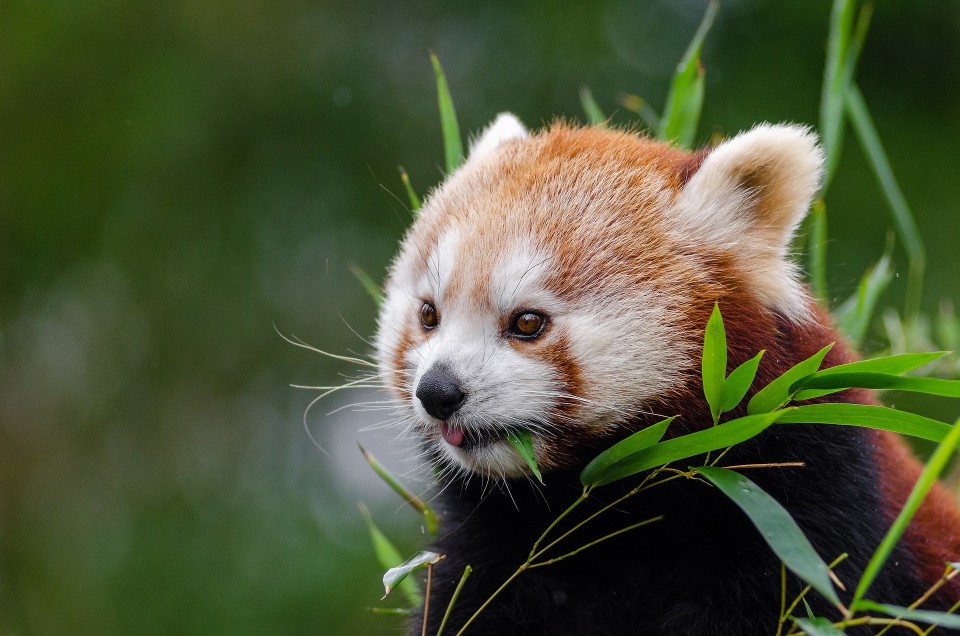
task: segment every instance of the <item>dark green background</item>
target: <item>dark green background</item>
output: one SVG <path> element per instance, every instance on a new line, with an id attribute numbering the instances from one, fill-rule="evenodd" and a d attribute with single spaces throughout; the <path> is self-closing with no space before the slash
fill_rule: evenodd
<path id="1" fill-rule="evenodd" d="M 379 599 L 379 575 L 356 504 L 362 498 L 405 551 L 416 546 L 417 519 L 371 476 L 353 445 L 361 425 L 379 421 L 374 414 L 328 413 L 345 402 L 331 398 L 309 413 L 308 424 L 323 450 L 309 440 L 300 417 L 316 391 L 294 390 L 288 384 L 332 384 L 357 371 L 284 343 L 274 329 L 335 352 L 368 351 L 375 310 L 347 269 L 354 262 L 379 279 L 408 219 L 396 167 L 403 163 L 421 194 L 440 179 L 442 155 L 429 50 L 436 51 L 445 66 L 464 130 L 473 131 L 507 108 L 535 127 L 557 115 L 580 119 L 577 91 L 587 83 L 606 112 L 616 112 L 616 94 L 625 90 L 662 105 L 670 75 L 703 11 L 703 2 L 460 3 L 108 1 L 0 3 L 0 633 L 396 634 L 397 623 L 364 611 Z M 929 248 L 926 306 L 958 296 L 960 169 L 960 3 L 932 1 L 879 3 L 857 77 Z M 825 2 L 726 1 L 705 47 L 707 94 L 700 136 L 731 134 L 760 120 L 816 123 L 829 5 Z M 880 256 L 890 224 L 887 209 L 850 134 L 830 196 L 830 280 L 837 299 L 848 295 L 865 267 Z M 394 430 L 359 434 L 401 473 L 414 469 L 391 446 Z M 903 275 L 885 299 L 899 304 Z"/>

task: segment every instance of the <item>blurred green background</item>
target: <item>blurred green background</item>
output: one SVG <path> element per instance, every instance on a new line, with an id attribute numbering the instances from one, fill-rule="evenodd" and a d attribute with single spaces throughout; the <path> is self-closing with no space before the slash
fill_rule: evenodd
<path id="1" fill-rule="evenodd" d="M 557 3 L 347 2 L 37 1 L 0 3 L 0 634 L 135 633 L 384 634 L 400 632 L 397 621 L 368 613 L 383 589 L 356 501 L 367 501 L 381 526 L 407 550 L 417 545 L 418 520 L 371 475 L 355 447 L 359 438 L 400 474 L 414 469 L 391 429 L 357 431 L 380 422 L 374 413 L 331 410 L 371 396 L 331 397 L 309 412 L 304 430 L 303 412 L 317 392 L 292 389 L 289 384 L 325 385 L 355 376 L 357 370 L 284 343 L 275 329 L 336 353 L 369 352 L 375 309 L 347 268 L 355 263 L 379 279 L 408 220 L 397 170 L 403 164 L 421 195 L 439 180 L 443 161 L 429 49 L 444 63 L 463 129 L 474 131 L 507 108 L 535 127 L 557 115 L 581 119 L 577 90 L 585 83 L 617 123 L 633 121 L 615 102 L 622 90 L 662 105 L 670 76 L 705 8 L 699 1 Z M 879 4 L 857 76 L 928 247 L 925 306 L 960 296 L 960 3 L 929 0 Z M 707 92 L 700 137 L 733 133 L 760 120 L 816 122 L 830 3 L 726 0 L 706 44 Z M 888 211 L 850 133 L 830 195 L 830 283 L 837 299 L 848 296 L 864 269 L 881 255 L 890 225 Z M 899 305 L 903 275 L 884 299 Z"/>

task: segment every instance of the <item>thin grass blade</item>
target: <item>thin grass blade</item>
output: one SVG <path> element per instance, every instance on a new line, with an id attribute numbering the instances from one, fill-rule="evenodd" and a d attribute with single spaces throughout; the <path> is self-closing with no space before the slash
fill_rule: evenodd
<path id="1" fill-rule="evenodd" d="M 430 55 L 436 78 L 439 110 L 444 148 L 446 170 L 447 174 L 452 173 L 464 160 L 463 144 L 453 102 L 444 72 L 436 55 L 432 51 Z"/>
<path id="2" fill-rule="evenodd" d="M 601 486 L 636 474 L 640 472 L 737 444 L 760 434 L 790 408 L 772 413 L 767 413 L 739 418 L 711 428 L 664 441 L 629 455 L 616 462 L 594 475 L 592 480 L 582 480 L 586 486 Z"/>
<path id="3" fill-rule="evenodd" d="M 778 418 L 778 424 L 827 424 L 863 427 L 890 431 L 936 442 L 942 442 L 953 429 L 949 424 L 914 414 L 885 407 L 855 404 L 833 403 L 801 405 L 784 411 Z"/>
<path id="4" fill-rule="evenodd" d="M 381 479 L 413 508 L 424 517 L 426 528 L 431 534 L 435 534 L 438 526 L 438 521 L 435 513 L 429 505 L 420 497 L 414 494 L 403 484 L 370 453 L 361 446 L 359 446 L 362 454 L 371 467 Z"/>
<path id="5" fill-rule="evenodd" d="M 348 264 L 349 270 L 358 281 L 373 301 L 377 310 L 381 306 L 383 299 L 383 295 L 380 287 L 366 271 L 354 264 Z"/>
<path id="6" fill-rule="evenodd" d="M 787 510 L 775 499 L 746 477 L 734 471 L 722 468 L 705 466 L 694 469 L 712 483 L 744 511 L 775 553 L 789 569 L 836 605 L 841 603 L 830 579 L 828 566 L 819 556 Z"/>
<path id="7" fill-rule="evenodd" d="M 536 462 L 531 435 L 529 431 L 523 430 L 513 432 L 508 432 L 506 438 L 529 467 L 540 483 L 543 484 L 543 478 Z"/>
<path id="8" fill-rule="evenodd" d="M 413 212 L 418 212 L 421 206 L 421 202 L 412 185 L 407 171 L 401 166 L 399 169 L 401 179 L 410 204 L 410 210 Z"/>
<path id="9" fill-rule="evenodd" d="M 859 88 L 855 84 L 851 84 L 846 97 L 846 105 L 854 131 L 858 138 L 890 208 L 893 217 L 894 225 L 907 253 L 910 264 L 908 283 L 908 293 L 906 317 L 908 321 L 917 315 L 919 308 L 922 280 L 926 257 L 923 243 L 912 212 L 893 173 L 873 121 Z"/>
<path id="10" fill-rule="evenodd" d="M 831 343 L 809 358 L 797 364 L 755 394 L 748 404 L 748 415 L 771 412 L 784 405 L 792 398 L 793 392 L 792 386 L 799 380 L 817 372 L 823 359 L 834 344 Z"/>
<path id="11" fill-rule="evenodd" d="M 818 198 L 813 204 L 808 219 L 808 245 L 809 281 L 811 290 L 816 298 L 822 302 L 826 302 L 829 298 L 829 293 L 826 274 L 827 232 L 827 210 L 826 205 L 822 198 Z"/>
<path id="12" fill-rule="evenodd" d="M 704 72 L 700 59 L 704 40 L 713 23 L 719 8 L 719 1 L 711 0 L 695 34 L 678 66 L 672 81 L 661 121 L 660 138 L 688 149 L 692 144 L 695 138 L 702 108 L 704 92 Z"/>
<path id="13" fill-rule="evenodd" d="M 643 429 L 622 440 L 605 451 L 592 460 L 583 470 L 580 477 L 581 481 L 584 485 L 590 485 L 596 483 L 597 478 L 612 466 L 629 456 L 656 444 L 661 440 L 669 425 L 675 418 L 671 417 Z"/>
<path id="14" fill-rule="evenodd" d="M 960 616 L 937 611 L 913 609 L 864 600 L 859 603 L 858 607 L 863 610 L 876 612 L 912 621 L 938 625 L 951 628 L 960 628 Z"/>
<path id="15" fill-rule="evenodd" d="M 856 589 L 850 606 L 851 610 L 860 609 L 860 604 L 866 593 L 884 565 L 926 496 L 960 443 L 960 419 L 958 419 L 928 461 L 902 509 L 866 567 Z"/>
<path id="16" fill-rule="evenodd" d="M 599 105 L 596 101 L 589 87 L 585 85 L 581 87 L 579 94 L 581 106 L 586 116 L 588 123 L 597 126 L 604 126 L 607 119 Z"/>
<path id="17" fill-rule="evenodd" d="M 402 556 L 393 544 L 379 529 L 374 522 L 366 506 L 361 503 L 359 507 L 366 522 L 376 558 L 381 567 L 389 569 L 403 562 Z M 423 603 L 423 597 L 413 580 L 407 580 L 398 584 L 409 604 L 413 607 L 420 607 Z"/>
<path id="18" fill-rule="evenodd" d="M 879 298 L 892 280 L 894 275 L 890 254 L 884 254 L 878 262 L 867 270 L 861 279 L 856 292 L 841 305 L 835 313 L 840 330 L 846 334 L 857 347 L 861 346 L 871 323 Z"/>
<path id="19" fill-rule="evenodd" d="M 844 111 L 844 99 L 846 88 L 843 83 L 843 64 L 849 44 L 849 40 L 853 22 L 855 6 L 854 0 L 834 0 L 831 13 L 826 57 L 821 92 L 819 119 L 819 131 L 826 157 L 827 168 L 822 189 L 823 194 L 827 190 L 837 162 L 841 142 Z"/>
<path id="20" fill-rule="evenodd" d="M 620 94 L 617 101 L 625 109 L 638 115 L 645 124 L 653 131 L 659 131 L 661 127 L 661 119 L 659 114 L 642 98 L 636 95 L 630 94 Z"/>

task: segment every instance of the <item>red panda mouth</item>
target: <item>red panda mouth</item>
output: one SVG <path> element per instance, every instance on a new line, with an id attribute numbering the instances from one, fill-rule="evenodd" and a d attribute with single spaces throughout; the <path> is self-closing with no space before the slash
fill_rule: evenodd
<path id="1" fill-rule="evenodd" d="M 483 432 L 470 428 L 463 428 L 449 425 L 446 421 L 441 421 L 439 426 L 441 437 L 447 444 L 468 451 L 503 440 L 505 435 L 500 431 L 495 431 Z"/>

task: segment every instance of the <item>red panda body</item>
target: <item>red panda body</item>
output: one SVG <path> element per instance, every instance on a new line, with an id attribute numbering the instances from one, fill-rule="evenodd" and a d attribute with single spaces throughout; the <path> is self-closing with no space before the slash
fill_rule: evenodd
<path id="1" fill-rule="evenodd" d="M 629 133 L 558 125 L 532 136 L 511 116 L 501 116 L 474 145 L 470 159 L 431 196 L 393 265 L 376 343 L 382 372 L 431 465 L 438 469 L 440 529 L 434 549 L 447 557 L 434 568 L 426 633 L 436 633 L 465 565 L 474 571 L 455 604 L 444 633 L 455 633 L 526 559 L 536 538 L 580 493 L 579 473 L 585 463 L 616 441 L 669 415 L 678 415 L 670 435 L 701 429 L 711 421 L 699 378 L 699 348 L 713 303 L 719 301 L 727 331 L 729 370 L 765 349 L 753 391 L 834 341 L 824 367 L 853 360 L 825 314 L 810 299 L 786 256 L 788 244 L 819 184 L 821 154 L 811 134 L 795 126 L 760 126 L 704 153 L 689 154 Z M 658 514 L 663 520 L 599 543 L 581 554 L 520 574 L 476 617 L 471 634 L 775 634 L 781 603 L 781 564 L 743 513 L 717 490 L 696 480 L 679 479 L 641 493 L 600 517 L 563 545 L 568 551 Z M 729 451 L 725 465 L 802 462 L 803 468 L 754 469 L 749 477 L 786 507 L 824 560 L 850 554 L 835 570 L 849 592 L 906 498 L 921 468 L 899 439 L 890 434 L 852 427 L 779 425 Z M 914 602 L 943 574 L 945 562 L 960 560 L 960 514 L 945 490 L 936 487 L 870 591 L 870 598 L 903 606 Z M 545 485 L 535 485 L 504 436 L 519 429 L 530 433 Z M 947 609 L 960 598 L 960 576 L 922 605 L 929 609 Z M 595 510 L 636 484 L 631 480 L 596 489 L 587 507 Z M 814 592 L 806 597 L 816 614 L 838 618 L 837 610 Z M 819 400 L 870 403 L 868 392 L 846 391 Z M 788 572 L 788 603 L 804 585 Z M 423 617 L 416 618 L 410 632 L 420 634 Z M 743 415 L 743 405 L 723 418 Z"/>

